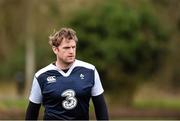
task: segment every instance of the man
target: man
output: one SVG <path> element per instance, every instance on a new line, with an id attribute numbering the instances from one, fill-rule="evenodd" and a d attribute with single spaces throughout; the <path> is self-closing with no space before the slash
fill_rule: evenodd
<path id="1" fill-rule="evenodd" d="M 26 113 L 25 120 L 37 120 L 38 118 L 39 111 L 41 104 L 45 107 L 44 116 L 44 120 L 89 120 L 89 102 L 91 97 L 95 108 L 96 120 L 108 120 L 108 113 L 106 104 L 103 95 L 103 89 L 102 85 L 100 81 L 99 75 L 95 67 L 88 63 L 75 59 L 76 55 L 76 45 L 78 40 L 75 31 L 70 28 L 62 28 L 61 30 L 56 32 L 56 33 L 49 37 L 49 42 L 52 47 L 52 49 L 56 56 L 56 61 L 45 67 L 37 72 L 34 77 L 31 92 L 29 98 L 29 104 Z"/>

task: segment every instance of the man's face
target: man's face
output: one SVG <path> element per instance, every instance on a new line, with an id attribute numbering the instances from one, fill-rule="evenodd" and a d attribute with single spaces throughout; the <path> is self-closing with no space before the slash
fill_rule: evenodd
<path id="1" fill-rule="evenodd" d="M 71 40 L 67 40 L 63 39 L 61 43 L 58 47 L 54 47 L 53 50 L 57 57 L 57 61 L 58 61 L 62 64 L 70 64 L 74 62 L 76 55 L 76 43 L 73 39 Z"/>

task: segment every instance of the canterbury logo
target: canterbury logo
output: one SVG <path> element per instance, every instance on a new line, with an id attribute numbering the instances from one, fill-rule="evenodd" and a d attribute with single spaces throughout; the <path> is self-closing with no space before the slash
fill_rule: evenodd
<path id="1" fill-rule="evenodd" d="M 48 77 L 47 78 L 47 82 L 50 83 L 56 82 L 56 80 L 55 76 L 50 76 Z"/>

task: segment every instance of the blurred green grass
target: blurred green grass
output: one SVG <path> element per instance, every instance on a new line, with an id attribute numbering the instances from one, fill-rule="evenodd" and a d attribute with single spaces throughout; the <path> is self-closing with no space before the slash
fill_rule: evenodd
<path id="1" fill-rule="evenodd" d="M 165 99 L 161 100 L 155 100 L 151 99 L 153 100 L 142 100 L 136 101 L 133 103 L 133 107 L 140 108 L 148 108 L 152 109 L 150 108 L 165 109 L 169 109 L 180 110 L 180 100 L 172 100 L 168 99 L 164 100 Z M 15 109 L 24 110 L 26 109 L 28 104 L 28 100 L 23 98 L 19 99 L 0 99 L 0 107 L 1 111 L 3 108 L 4 110 L 11 109 Z M 90 104 L 90 112 L 93 112 L 93 105 L 91 101 Z M 110 105 L 109 105 L 107 106 L 112 106 Z M 118 109 L 118 104 L 117 107 Z"/>
<path id="2" fill-rule="evenodd" d="M 180 100 L 163 99 L 161 100 L 155 100 L 151 99 L 153 100 L 147 100 L 135 101 L 133 105 L 134 107 L 139 108 L 144 108 L 148 109 L 146 108 L 153 109 L 151 108 L 160 109 L 169 109 L 176 110 L 180 110 Z"/>
<path id="3" fill-rule="evenodd" d="M 3 110 L 14 109 L 25 110 L 27 107 L 28 103 L 27 99 L 26 99 L 20 98 L 22 99 L 0 99 L 0 109 Z"/>
<path id="4" fill-rule="evenodd" d="M 28 103 L 28 100 L 26 99 L 0 99 L 0 112 L 6 112 L 2 115 L 6 115 L 4 119 L 23 119 L 25 114 Z M 162 110 L 168 111 L 172 111 L 170 112 L 176 111 L 175 113 L 180 111 L 180 101 L 178 100 L 142 100 L 140 101 L 135 101 L 133 105 L 133 111 L 137 110 L 138 111 L 145 109 L 149 110 L 154 109 L 161 109 L 158 111 L 164 111 Z M 109 114 L 112 120 L 113 119 L 144 119 L 148 118 L 152 119 L 161 119 L 168 118 L 165 114 L 165 116 L 162 115 L 163 113 L 158 117 L 157 116 L 153 117 L 154 114 L 150 115 L 150 117 L 146 117 L 140 114 L 141 115 L 136 116 L 130 115 L 134 112 L 129 112 L 129 116 L 125 117 L 123 112 L 124 108 L 121 108 L 118 104 L 114 109 L 114 105 L 113 104 L 113 108 L 108 104 L 110 111 L 109 109 Z M 95 117 L 94 108 L 92 102 L 90 102 L 90 119 L 94 120 L 96 119 Z M 42 107 L 39 114 L 39 119 L 43 119 L 43 116 L 44 108 Z M 169 118 L 172 119 L 172 118 L 174 119 L 177 117 L 172 117 L 170 114 Z M 120 112 L 117 110 L 122 110 Z M 14 112 L 15 112 L 15 114 L 11 113 Z M 116 111 L 117 111 L 119 112 L 118 114 Z M 115 111 L 115 115 L 114 113 L 113 115 L 114 112 Z M 151 110 L 150 113 L 152 113 Z M 17 116 L 18 114 L 19 118 Z M 10 112 L 11 114 L 8 113 Z M 11 116 L 10 118 L 8 117 Z M 1 116 L 0 118 L 2 118 Z M 126 109 L 125 110 L 126 112 Z"/>

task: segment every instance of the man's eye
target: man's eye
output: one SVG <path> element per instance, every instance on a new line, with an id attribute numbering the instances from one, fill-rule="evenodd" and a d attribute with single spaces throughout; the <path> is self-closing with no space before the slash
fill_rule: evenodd
<path id="1" fill-rule="evenodd" d="M 64 49 L 69 49 L 69 47 L 64 47 Z"/>

